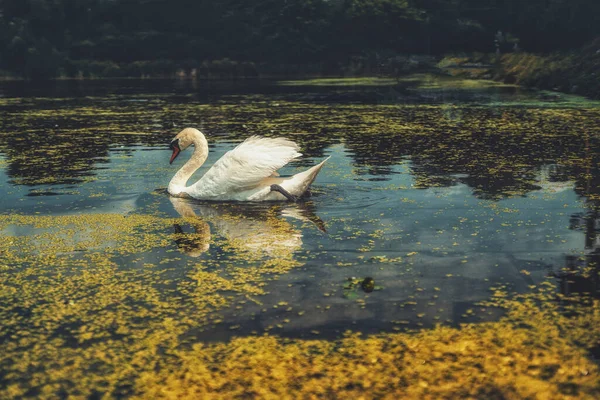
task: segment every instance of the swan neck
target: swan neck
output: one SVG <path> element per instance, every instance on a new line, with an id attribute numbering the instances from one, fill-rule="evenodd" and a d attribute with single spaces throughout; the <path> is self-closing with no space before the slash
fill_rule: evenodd
<path id="1" fill-rule="evenodd" d="M 173 177 L 169 183 L 168 192 L 173 195 L 177 195 L 185 190 L 187 182 L 196 170 L 201 167 L 206 160 L 208 155 L 208 144 L 205 137 L 201 135 L 195 135 L 192 142 L 194 146 L 194 150 L 192 155 L 189 160 L 185 163 Z"/>

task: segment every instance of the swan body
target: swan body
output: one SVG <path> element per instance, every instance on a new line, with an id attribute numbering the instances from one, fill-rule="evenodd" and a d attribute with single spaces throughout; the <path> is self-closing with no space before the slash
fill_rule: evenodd
<path id="1" fill-rule="evenodd" d="M 217 201 L 283 201 L 302 196 L 316 177 L 327 159 L 305 171 L 289 177 L 279 177 L 277 170 L 292 160 L 301 156 L 297 143 L 283 138 L 264 138 L 252 136 L 222 157 L 195 183 L 190 186 L 185 186 L 191 176 L 208 158 L 208 144 L 206 138 L 198 129 L 186 128 L 176 135 L 169 146 L 173 151 L 170 163 L 184 150 L 194 144 L 194 151 L 191 157 L 172 178 L 167 189 L 172 196 Z M 275 187 L 286 194 L 274 190 Z"/>

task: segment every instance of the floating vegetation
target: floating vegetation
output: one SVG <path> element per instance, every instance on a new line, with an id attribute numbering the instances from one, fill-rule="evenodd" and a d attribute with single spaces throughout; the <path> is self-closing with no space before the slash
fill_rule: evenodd
<path id="1" fill-rule="evenodd" d="M 4 345 L 0 360 L 4 371 L 2 397 L 51 397 L 66 395 L 89 397 L 99 393 L 110 396 L 169 397 L 303 396 L 342 395 L 385 396 L 526 397 L 536 395 L 581 398 L 595 397 L 600 394 L 598 366 L 587 356 L 586 351 L 596 349 L 600 339 L 600 301 L 582 298 L 579 306 L 558 301 L 551 284 L 527 295 L 515 297 L 498 291 L 485 306 L 506 308 L 507 316 L 497 322 L 462 325 L 460 329 L 440 326 L 415 333 L 392 333 L 365 337 L 351 332 L 337 340 L 291 340 L 269 335 L 234 339 L 228 343 L 205 344 L 191 340 L 186 333 L 189 327 L 212 317 L 206 310 L 222 307 L 229 298 L 211 296 L 216 288 L 234 290 L 236 286 L 213 274 L 199 270 L 188 275 L 197 294 L 190 308 L 190 292 L 183 291 L 183 297 L 164 287 L 170 281 L 152 267 L 126 273 L 105 259 L 91 257 L 77 276 L 64 273 L 64 268 L 39 271 L 36 266 L 9 276 L 2 270 L 2 334 Z"/>
<path id="2" fill-rule="evenodd" d="M 598 227 L 600 204 L 599 107 L 585 101 L 525 99 L 516 89 L 420 76 L 393 81 L 377 79 L 304 81 L 271 86 L 246 94 L 224 89 L 207 102 L 202 92 L 124 95 L 72 98 L 1 98 L 0 170 L 5 198 L 0 216 L 0 344 L 0 398 L 113 397 L 172 398 L 300 397 L 513 398 L 592 398 L 600 396 L 598 357 L 600 330 Z M 332 156 L 308 199 L 302 204 L 213 204 L 168 198 L 163 189 L 177 166 L 169 167 L 166 143 L 182 125 L 199 127 L 215 139 L 208 164 L 248 135 L 286 136 L 298 141 L 307 159 Z M 297 162 L 282 173 L 303 167 Z"/>
<path id="3" fill-rule="evenodd" d="M 554 398 L 593 398 L 599 395 L 598 367 L 576 343 L 578 335 L 589 335 L 591 327 L 600 323 L 598 301 L 593 304 L 589 322 L 580 317 L 566 318 L 559 315 L 550 316 L 551 310 L 541 311 L 531 304 L 535 297 L 524 303 L 512 302 L 510 316 L 498 322 L 465 325 L 458 329 L 441 327 L 412 334 L 390 334 L 368 337 L 348 332 L 345 338 L 335 341 L 312 340 L 292 341 L 269 336 L 236 339 L 229 343 L 206 346 L 196 345 L 190 350 L 176 352 L 177 368 L 144 374 L 137 382 L 141 396 L 158 397 L 178 396 L 191 398 L 195 396 L 252 397 L 288 396 L 297 397 L 343 396 L 432 398 L 445 397 L 525 398 L 535 396 Z M 596 329 L 592 341 L 600 338 Z M 565 332 L 560 326 L 569 326 Z"/>
<path id="4" fill-rule="evenodd" d="M 24 371 L 31 374 L 27 390 L 20 394 L 44 396 L 66 390 L 90 394 L 110 384 L 124 385 L 123 379 L 138 374 L 137 366 L 154 364 L 157 349 L 147 347 L 152 343 L 161 347 L 173 341 L 169 346 L 184 345 L 187 341 L 181 338 L 188 330 L 217 322 L 217 311 L 236 302 L 262 295 L 264 282 L 274 275 L 284 273 L 301 264 L 289 258 L 289 252 L 268 251 L 269 258 L 265 259 L 265 249 L 237 249 L 223 270 L 213 270 L 209 263 L 186 262 L 182 277 L 175 280 L 169 277 L 174 271 L 158 267 L 175 256 L 172 252 L 178 237 L 171 231 L 173 224 L 187 224 L 187 220 L 138 215 L 93 214 L 65 216 L 0 216 L 0 228 L 4 233 L 0 255 L 0 317 L 3 321 L 0 331 L 4 344 L 0 362 L 3 366 L 5 382 L 19 382 Z M 278 221 L 272 228 L 271 240 L 278 245 L 281 239 L 275 230 L 289 228 Z M 9 384 L 4 395 L 17 396 L 19 384 Z M 107 374 L 108 381 L 83 375 L 100 371 Z M 27 235 L 8 233 L 20 229 L 27 229 Z M 239 246 L 235 241 L 219 247 Z M 66 379 L 71 382 L 66 387 L 59 383 Z M 48 365 L 52 365 L 52 373 L 48 375 Z M 262 246 L 269 245 L 263 236 Z"/>

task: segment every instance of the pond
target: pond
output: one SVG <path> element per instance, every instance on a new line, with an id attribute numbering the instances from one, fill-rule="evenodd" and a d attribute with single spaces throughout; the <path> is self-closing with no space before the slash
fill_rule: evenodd
<path id="1" fill-rule="evenodd" d="M 267 334 L 286 338 L 336 340 L 350 333 L 414 332 L 441 324 L 451 327 L 500 319 L 506 312 L 491 300 L 508 293 L 525 294 L 546 286 L 558 295 L 599 296 L 600 216 L 600 108 L 597 103 L 562 94 L 529 91 L 513 86 L 420 74 L 400 79 L 337 79 L 294 81 L 209 82 L 157 80 L 59 81 L 44 85 L 10 82 L 0 83 L 0 185 L 3 196 L 0 206 L 0 312 L 5 384 L 20 385 L 25 394 L 62 393 L 64 386 L 43 386 L 67 377 L 83 359 L 93 361 L 83 370 L 102 371 L 117 362 L 140 363 L 167 359 L 169 349 Z M 304 157 L 279 171 L 288 176 L 330 157 L 312 187 L 311 196 L 297 203 L 213 203 L 170 198 L 165 190 L 170 178 L 191 154 L 186 151 L 170 166 L 168 145 L 173 136 L 186 126 L 199 128 L 209 138 L 210 156 L 193 180 L 249 135 L 283 136 L 298 142 Z M 46 360 L 57 362 L 63 378 L 41 378 Z M 37 380 L 23 385 L 18 370 L 23 362 Z M 129 393 L 120 376 L 118 393 Z"/>

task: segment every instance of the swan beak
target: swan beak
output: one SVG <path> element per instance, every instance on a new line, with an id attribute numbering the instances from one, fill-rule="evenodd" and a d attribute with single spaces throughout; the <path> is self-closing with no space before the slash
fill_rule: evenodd
<path id="1" fill-rule="evenodd" d="M 172 163 L 179 154 L 181 151 L 180 147 L 179 146 L 179 140 L 177 139 L 170 143 L 169 148 L 173 150 L 169 163 L 172 164 Z"/>

